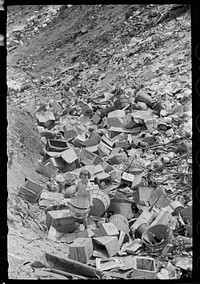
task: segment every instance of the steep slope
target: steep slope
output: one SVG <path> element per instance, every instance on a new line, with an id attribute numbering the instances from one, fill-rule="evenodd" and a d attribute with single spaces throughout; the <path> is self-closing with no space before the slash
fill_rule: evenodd
<path id="1" fill-rule="evenodd" d="M 46 233 L 38 223 L 44 225 L 45 216 L 42 207 L 38 209 L 37 205 L 29 205 L 16 197 L 17 188 L 27 177 L 37 180 L 40 185 L 45 184 L 45 179 L 35 172 L 35 166 L 44 146 L 41 141 L 36 129 L 35 120 L 27 111 L 27 106 L 35 97 L 37 106 L 59 96 L 66 80 L 72 74 L 74 84 L 80 84 L 84 90 L 82 97 L 87 101 L 102 98 L 109 100 L 119 88 L 126 94 L 134 97 L 137 91 L 141 89 L 146 90 L 154 99 L 163 101 L 166 108 L 174 107 L 178 103 L 182 103 L 185 115 L 184 121 L 191 121 L 191 41 L 190 10 L 188 6 L 178 6 L 145 4 L 147 5 L 76 5 L 68 7 L 67 5 L 54 5 L 16 6 L 8 7 L 8 37 L 7 78 L 9 87 L 7 100 L 8 104 L 8 186 L 9 258 L 10 265 L 9 269 L 10 277 L 15 279 L 30 278 L 39 279 L 28 265 L 21 264 L 31 262 L 36 259 L 39 252 L 47 250 L 61 256 L 65 254 L 66 246 L 46 240 Z M 27 209 L 34 213 L 35 222 L 28 217 Z M 191 127 L 185 131 L 190 136 Z M 46 279 L 57 278 L 50 275 Z M 176 123 L 179 124 L 179 116 Z M 23 215 L 19 208 L 23 209 Z"/>

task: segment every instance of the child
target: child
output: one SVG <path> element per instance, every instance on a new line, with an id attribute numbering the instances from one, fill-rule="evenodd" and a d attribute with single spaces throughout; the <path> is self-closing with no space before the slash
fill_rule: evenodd
<path id="1" fill-rule="evenodd" d="M 77 185 L 77 193 L 76 191 L 75 196 L 81 196 L 85 198 L 85 199 L 89 201 L 89 206 L 90 208 L 93 204 L 92 187 L 92 186 L 89 180 L 91 177 L 91 175 L 89 171 L 87 170 L 82 170 L 79 175 L 80 180 Z M 88 217 L 87 217 L 83 219 L 83 222 L 86 228 L 87 228 L 88 224 Z"/>

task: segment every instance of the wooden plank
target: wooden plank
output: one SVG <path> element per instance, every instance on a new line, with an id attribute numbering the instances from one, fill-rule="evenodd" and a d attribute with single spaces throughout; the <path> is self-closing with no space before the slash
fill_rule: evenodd
<path id="1" fill-rule="evenodd" d="M 41 260 L 40 261 L 43 266 L 47 267 L 47 266 L 52 268 L 67 272 L 92 278 L 98 278 L 98 276 L 103 276 L 103 273 L 100 271 L 94 268 L 89 266 L 90 265 L 85 264 L 72 260 L 68 258 L 63 259 L 47 253 L 44 253 L 44 254 Z"/>
<path id="2" fill-rule="evenodd" d="M 51 268 L 45 268 L 44 271 L 52 272 L 56 274 L 62 275 L 68 278 L 77 277 L 75 278 L 81 279 L 85 279 L 83 280 L 87 279 L 86 277 L 75 274 L 74 274 L 67 272 L 62 271 L 57 269 Z"/>

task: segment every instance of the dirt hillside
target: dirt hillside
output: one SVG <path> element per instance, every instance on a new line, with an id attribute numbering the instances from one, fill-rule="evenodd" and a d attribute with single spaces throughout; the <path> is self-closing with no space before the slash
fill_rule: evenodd
<path id="1" fill-rule="evenodd" d="M 182 5 L 173 7 L 169 5 L 142 4 L 138 5 L 20 5 L 7 7 L 7 82 L 8 86 L 7 103 L 7 153 L 8 157 L 7 172 L 8 208 L 8 243 L 9 279 L 58 279 L 58 275 L 51 273 L 41 276 L 29 265 L 43 252 L 56 253 L 57 256 L 64 257 L 68 251 L 64 243 L 53 242 L 46 237 L 45 215 L 44 210 L 45 206 L 53 205 L 63 200 L 62 193 L 56 193 L 56 197 L 50 195 L 50 202 L 43 196 L 43 203 L 30 204 L 17 196 L 17 190 L 27 177 L 48 189 L 48 179 L 36 171 L 37 162 L 43 158 L 43 149 L 45 145 L 42 141 L 38 129 L 37 120 L 32 111 L 46 104 L 53 99 L 58 99 L 62 97 L 63 88 L 72 75 L 73 79 L 70 87 L 78 87 L 82 90 L 80 97 L 84 99 L 87 103 L 104 98 L 109 103 L 119 90 L 127 96 L 134 97 L 140 89 L 144 90 L 155 100 L 163 101 L 166 110 L 173 109 L 176 124 L 174 132 L 180 137 L 184 137 L 191 148 L 191 22 L 190 7 Z M 187 174 L 187 180 L 180 179 L 178 183 L 168 182 L 168 187 L 180 187 L 184 185 L 187 194 L 191 201 L 191 167 L 183 160 Z M 146 160 L 150 159 L 151 153 L 147 153 Z M 72 101 L 72 107 L 76 107 L 76 101 Z"/>

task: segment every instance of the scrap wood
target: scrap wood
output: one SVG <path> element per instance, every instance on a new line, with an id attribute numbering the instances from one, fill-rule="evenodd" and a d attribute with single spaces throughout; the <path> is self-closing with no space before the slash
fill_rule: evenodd
<path id="1" fill-rule="evenodd" d="M 187 156 L 187 154 L 184 154 L 178 157 L 174 157 L 173 160 L 172 158 L 169 164 L 167 163 L 165 163 L 159 167 L 151 171 L 153 172 L 158 171 L 165 167 L 171 167 L 179 165 L 181 165 L 180 161 L 178 161 L 182 158 L 188 157 Z M 176 163 L 172 163 L 177 160 L 178 160 Z"/>
<path id="2" fill-rule="evenodd" d="M 156 24 L 158 24 L 162 21 L 163 21 L 168 18 L 171 18 L 175 16 L 175 17 L 178 16 L 178 11 L 180 15 L 181 11 L 182 12 L 186 11 L 189 7 L 189 5 L 185 4 L 171 4 L 170 6 L 166 8 L 158 20 L 157 20 Z M 174 15 L 173 13 L 174 11 Z"/>
<path id="3" fill-rule="evenodd" d="M 36 240 L 40 240 L 41 239 L 45 240 L 45 238 L 43 237 L 39 237 L 35 239 L 33 239 L 27 242 L 27 244 L 28 244 Z"/>
<path id="4" fill-rule="evenodd" d="M 19 200 L 17 195 L 13 193 L 12 196 L 13 197 L 14 197 L 16 203 L 19 203 L 14 205 L 15 213 L 19 215 L 22 219 L 22 221 L 26 220 L 26 217 L 29 216 L 36 224 L 43 232 L 46 228 L 44 225 L 44 227 L 41 225 L 35 220 L 36 218 L 35 216 L 33 217 L 30 210 L 24 207 L 22 208 L 21 200 Z M 28 207 L 29 205 L 29 204 L 25 202 L 25 205 L 26 203 Z"/>
<path id="5" fill-rule="evenodd" d="M 96 66 L 92 69 L 89 62 L 93 62 L 93 55 L 88 56 L 87 58 L 84 52 L 83 62 L 83 66 L 80 66 L 80 63 L 76 63 L 72 66 L 67 67 L 61 70 L 62 66 L 54 70 L 51 75 L 47 77 L 47 74 L 38 79 L 33 77 L 32 87 L 35 91 L 37 93 L 41 91 L 44 96 L 34 95 L 32 99 L 36 96 L 39 104 L 41 98 L 45 98 L 46 93 L 50 95 L 43 101 L 42 99 L 41 103 L 44 102 L 43 108 L 35 106 L 34 100 L 32 100 L 32 109 L 32 113 L 36 112 L 45 111 L 51 112 L 52 108 L 50 98 L 58 100 L 58 103 L 63 104 L 63 109 L 66 108 L 62 114 L 58 114 L 56 110 L 52 112 L 55 114 L 55 128 L 53 128 L 52 133 L 59 131 L 56 138 L 62 138 L 63 132 L 59 124 L 65 114 L 71 116 L 70 124 L 74 124 L 77 117 L 80 113 L 79 101 L 82 100 L 84 105 L 91 103 L 92 110 L 98 115 L 97 119 L 104 117 L 100 123 L 95 123 L 98 129 L 104 128 L 104 131 L 98 134 L 105 134 L 112 139 L 119 133 L 115 132 L 136 133 L 140 131 L 140 135 L 133 137 L 133 135 L 129 135 L 127 140 L 130 144 L 128 148 L 123 151 L 126 155 L 128 151 L 128 159 L 123 158 L 117 167 L 120 171 L 125 168 L 124 172 L 128 171 L 127 174 L 133 175 L 139 172 L 144 172 L 144 177 L 142 181 L 146 184 L 148 177 L 149 179 L 147 185 L 157 186 L 160 182 L 163 186 L 163 189 L 169 197 L 180 194 L 184 200 L 183 204 L 186 204 L 186 199 L 182 194 L 188 187 L 190 173 L 186 164 L 189 163 L 186 159 L 179 155 L 183 152 L 188 153 L 190 152 L 190 147 L 185 143 L 186 139 L 180 144 L 182 138 L 187 139 L 187 135 L 190 129 L 187 124 L 183 123 L 181 127 L 181 120 L 187 118 L 187 107 L 185 101 L 191 93 L 189 89 L 187 89 L 187 96 L 184 98 L 184 84 L 189 84 L 189 70 L 185 70 L 185 76 L 182 67 L 188 69 L 189 64 L 180 64 L 182 60 L 185 62 L 186 56 L 189 55 L 189 49 L 180 53 L 185 47 L 185 42 L 184 41 L 180 44 L 178 36 L 180 35 L 180 41 L 182 37 L 189 38 L 189 28 L 188 17 L 181 17 L 165 26 L 161 25 L 157 25 L 158 31 L 155 36 L 145 30 L 145 38 L 141 32 L 145 29 L 145 24 L 150 25 L 158 23 L 162 23 L 165 19 L 174 18 L 174 16 L 180 15 L 185 9 L 187 5 L 166 5 L 158 7 L 159 6 L 150 5 L 140 10 L 139 6 L 132 5 L 134 10 L 129 9 L 130 15 L 125 14 L 126 20 L 125 24 L 122 30 L 122 35 L 126 37 L 127 34 L 134 33 L 132 27 L 134 26 L 137 36 L 132 39 L 129 45 L 128 43 L 125 48 L 121 46 L 121 34 L 119 38 L 116 32 L 116 44 L 114 50 L 112 46 L 103 46 L 103 50 L 98 54 L 96 59 L 101 62 L 101 65 L 107 64 L 109 61 L 108 70 L 99 68 L 99 66 Z M 154 106 L 151 108 L 158 113 L 158 121 L 162 122 L 168 127 L 153 129 L 154 125 L 152 120 L 147 120 L 143 126 L 140 120 L 141 127 L 132 130 L 116 127 L 108 129 L 108 125 L 106 123 L 106 117 L 111 109 L 115 104 L 117 99 L 123 99 L 124 95 L 128 99 L 129 103 L 123 110 L 132 111 L 139 110 L 139 112 L 144 113 L 145 119 L 148 114 L 148 109 L 145 103 L 139 103 L 137 104 L 134 102 L 135 94 L 139 89 L 144 87 L 140 83 L 141 78 L 144 79 L 146 85 L 145 90 L 152 98 L 153 103 L 158 98 L 162 103 L 159 108 L 154 110 Z M 39 228 L 44 230 L 43 226 L 44 224 L 39 217 L 36 218 L 38 212 L 35 212 L 29 209 L 29 214 L 25 211 L 24 207 L 29 205 L 25 202 L 20 202 L 12 209 L 14 213 L 19 214 L 24 225 L 28 222 L 28 224 L 33 225 L 31 221 L 28 220 L 32 218 Z M 77 269 L 77 272 L 88 269 L 79 266 L 73 267 L 67 263 L 66 266 L 61 262 L 52 259 L 45 262 L 49 275 L 52 270 L 56 271 L 60 271 L 60 266 L 62 269 L 62 273 L 71 275 L 71 270 Z M 166 49 L 165 46 L 160 50 L 158 63 L 147 66 L 149 62 L 157 56 L 155 49 L 169 40 L 176 38 L 175 43 L 181 46 L 180 47 L 177 53 L 177 47 L 172 45 L 173 49 Z M 152 82 L 149 82 L 153 76 L 154 71 L 161 76 L 163 67 L 167 75 L 180 73 L 181 77 L 171 78 L 175 76 L 167 76 L 158 80 L 157 77 L 153 78 Z M 173 256 L 174 252 L 178 254 L 185 253 L 187 256 L 186 246 L 178 243 L 171 256 Z M 174 98 L 178 100 L 186 106 L 185 112 L 186 112 L 185 116 L 182 116 L 182 110 L 177 110 Z M 138 205 L 139 213 L 142 211 L 156 209 L 156 202 L 159 200 L 155 200 L 150 209 L 144 204 Z M 110 71 L 118 73 L 118 68 L 125 68 L 124 76 L 118 76 L 116 80 L 111 76 Z M 94 122 L 89 116 L 86 120 L 84 117 L 79 122 L 89 130 L 90 124 Z M 77 138 L 77 148 L 73 142 L 69 138 L 68 142 L 72 147 L 75 146 L 79 155 L 80 146 L 80 142 Z M 31 97 L 18 93 L 19 97 L 23 97 L 21 100 L 17 99 L 19 104 L 23 103 L 27 97 L 30 101 Z M 57 187 L 60 181 L 55 180 L 55 187 L 53 187 L 54 179 L 49 182 L 51 186 L 50 190 L 57 190 Z M 183 233 L 186 226 L 183 221 L 177 220 L 177 228 L 179 224 Z M 27 65 L 27 69 L 32 67 L 31 60 L 26 63 L 22 61 L 19 66 Z M 87 85 L 86 91 L 82 94 L 81 88 L 75 86 Z M 121 191 L 126 191 L 122 183 L 119 182 L 115 187 L 114 190 L 121 186 L 123 187 Z M 45 47 L 46 51 L 49 47 L 50 55 L 54 48 L 54 45 Z M 129 89 L 127 87 L 134 76 L 136 79 Z M 169 141 L 176 134 L 185 136 Z M 147 255 L 151 254 L 156 257 L 161 253 L 157 254 L 156 255 L 152 248 L 152 252 L 147 251 Z M 175 222 L 171 222 L 170 227 L 172 225 L 174 234 L 178 234 L 175 231 Z M 78 99 L 79 100 L 69 99 L 74 92 Z M 107 84 L 107 78 L 108 74 L 112 78 L 111 82 Z M 130 75 L 129 66 L 133 69 L 134 75 Z M 114 197 L 109 191 L 108 187 L 104 190 L 109 193 L 110 197 Z M 84 165 L 81 163 L 77 163 L 76 167 L 80 168 Z M 68 88 L 63 88 L 65 83 L 69 83 L 71 81 Z M 50 202 L 49 198 L 42 200 L 41 204 L 45 204 L 47 199 Z M 118 171 L 113 173 L 113 177 L 118 177 Z M 125 62 L 126 57 L 129 57 L 127 68 Z M 132 196 L 132 189 L 131 191 L 130 196 L 127 195 L 123 201 Z M 83 30 L 79 30 L 80 34 L 85 32 L 87 30 L 83 28 Z M 74 63 L 77 58 L 77 54 L 72 58 Z M 25 242 L 28 244 L 34 242 L 35 239 Z M 94 271 L 95 278 L 100 278 L 98 274 Z M 107 167 L 105 163 L 105 171 L 110 170 L 108 165 Z M 110 212 L 106 213 L 105 223 Z M 123 250 L 118 252 L 119 255 L 123 255 Z M 164 107 L 168 105 L 169 102 L 169 107 L 170 111 Z M 152 175 L 147 177 L 145 176 L 147 172 Z M 85 127 L 80 128 L 80 134 L 84 129 Z M 67 61 L 64 63 L 63 58 L 61 64 L 69 63 Z M 161 209 L 161 202 L 166 200 L 162 199 L 159 204 Z M 42 137 L 42 142 L 45 142 L 43 134 Z M 144 16 L 137 16 L 144 12 Z M 115 196 L 116 199 L 121 200 L 121 197 L 117 197 Z M 41 208 L 39 204 L 36 204 L 37 208 Z M 147 67 L 147 70 L 140 68 L 141 67 Z M 86 276 L 79 275 L 81 279 Z M 36 129 L 40 132 L 43 128 Z M 61 42 L 57 44 L 59 49 Z M 173 96 L 178 93 L 182 93 L 177 96 Z M 72 69 L 75 71 L 65 72 Z M 166 257 L 168 252 L 164 251 L 163 256 L 166 252 Z M 145 136 L 146 140 L 143 140 L 143 135 Z M 113 187 L 115 185 L 116 179 L 113 183 Z M 123 276 L 117 278 L 128 278 Z M 104 161 L 107 158 L 99 159 Z M 153 18 L 151 23 L 149 18 Z M 131 57 L 134 53 L 136 57 Z M 177 83 L 177 78 L 181 83 Z M 18 89 L 23 89 L 21 85 Z M 168 128 L 169 125 L 169 131 L 165 132 Z M 35 27 L 34 20 L 33 22 L 34 29 Z M 102 80 L 102 89 L 100 83 Z M 189 244 L 189 249 L 191 248 L 191 244 Z M 96 256 L 93 256 L 92 262 Z M 67 97 L 65 102 L 64 96 Z M 184 164 L 181 163 L 183 158 Z M 72 38 L 74 34 L 72 30 Z M 142 54 L 137 55 L 136 52 Z M 166 59 L 168 59 L 167 65 L 166 63 Z M 171 150 L 171 154 L 167 153 Z M 161 159 L 157 156 L 161 155 Z M 98 159 L 94 162 L 98 163 Z M 137 163 L 133 163 L 135 159 Z M 136 189 L 136 185 L 132 188 Z M 180 187 L 182 191 L 178 191 Z M 134 207 L 130 209 L 134 211 Z M 95 132 L 98 131 L 95 127 Z M 179 156 L 174 159 L 174 156 Z M 65 268 L 70 270 L 65 271 Z M 139 35 L 137 32 L 139 28 Z M 115 88 L 111 90 L 112 86 Z M 139 114 L 137 114 L 138 118 L 139 120 Z M 141 140 L 137 138 L 140 136 Z M 139 141 L 141 144 L 137 145 Z M 48 244 L 46 239 L 46 246 Z M 157 241 L 154 242 L 159 245 Z M 178 27 L 175 26 L 179 23 Z M 30 32 L 31 28 L 27 31 Z M 70 80 L 74 78 L 76 80 Z M 12 157 L 10 154 L 10 160 Z M 145 129 L 145 124 L 147 129 Z M 79 73 L 80 77 L 77 74 Z"/>
<path id="6" fill-rule="evenodd" d="M 164 147 L 169 144 L 179 140 L 184 139 L 184 137 L 179 137 L 177 138 L 172 140 L 166 143 L 160 144 L 156 144 L 143 147 L 141 146 L 140 148 L 144 150 L 153 148 L 158 147 Z"/>
<path id="7" fill-rule="evenodd" d="M 31 218 L 42 231 L 47 229 L 45 228 L 47 227 L 44 227 L 37 222 L 31 214 L 27 211 L 28 216 Z"/>
<path id="8" fill-rule="evenodd" d="M 101 278 L 104 274 L 100 271 L 95 268 L 88 266 L 90 265 L 85 264 L 72 260 L 68 258 L 63 259 L 53 255 L 46 253 L 44 253 L 44 254 L 39 262 L 42 267 L 49 267 L 53 268 L 67 272 L 72 272 L 79 275 L 91 278 L 97 278 L 97 274 Z"/>
<path id="9" fill-rule="evenodd" d="M 115 198 L 115 200 L 128 201 L 126 202 L 133 204 L 131 203 L 135 203 L 135 201 L 131 200 L 126 197 L 122 198 L 123 197 L 119 197 L 111 193 L 109 193 L 109 195 L 111 198 Z"/>
<path id="10" fill-rule="evenodd" d="M 71 278 L 75 277 L 74 278 L 82 279 L 86 280 L 84 279 L 89 279 L 85 277 L 80 275 L 74 274 L 67 272 L 62 271 L 57 269 L 51 268 L 44 268 L 43 270 L 45 271 L 52 272 L 56 274 L 58 274 L 68 277 L 66 278 Z"/>

